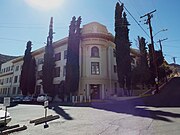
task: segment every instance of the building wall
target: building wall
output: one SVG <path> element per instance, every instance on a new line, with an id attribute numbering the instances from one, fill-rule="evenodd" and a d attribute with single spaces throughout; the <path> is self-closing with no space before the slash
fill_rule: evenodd
<path id="1" fill-rule="evenodd" d="M 94 22 L 84 25 L 81 31 L 81 38 L 79 51 L 80 53 L 79 61 L 80 59 L 80 77 L 78 95 L 82 95 L 96 99 L 96 98 L 100 99 L 104 99 L 117 93 L 117 87 L 118 89 L 117 81 L 116 60 L 114 54 L 115 45 L 113 42 L 113 37 L 108 31 L 105 26 L 96 22 Z M 24 58 L 20 57 L 8 62 L 2 64 L 1 72 L 3 71 L 0 75 L 0 80 L 12 77 L 12 82 L 6 84 L 0 85 L 0 95 L 4 97 L 3 89 L 10 88 L 9 96 L 14 96 L 20 94 L 19 87 L 19 81 L 21 72 L 21 68 L 23 63 L 23 59 Z M 58 86 L 62 80 L 65 80 L 65 76 L 66 70 L 65 71 L 66 62 L 67 44 L 68 40 L 69 39 L 65 38 L 53 43 L 54 52 L 55 60 L 56 58 L 55 64 L 55 68 L 59 68 L 57 76 L 54 78 L 53 83 Z M 41 82 L 42 82 L 42 70 L 45 47 L 39 49 L 32 52 L 32 54 L 35 58 L 37 67 L 36 78 L 37 78 L 36 85 L 36 93 L 43 93 Z M 6 70 L 6 67 L 13 67 L 13 70 L 6 73 L 4 69 Z M 98 49 L 99 55 L 97 55 L 96 51 L 93 51 L 93 48 Z"/>

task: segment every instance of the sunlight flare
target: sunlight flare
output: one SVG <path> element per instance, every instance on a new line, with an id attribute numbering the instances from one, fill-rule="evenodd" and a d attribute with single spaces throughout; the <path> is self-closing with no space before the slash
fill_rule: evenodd
<path id="1" fill-rule="evenodd" d="M 55 9 L 62 5 L 62 4 L 64 0 L 25 0 L 26 3 L 32 7 L 40 10 L 50 10 Z"/>

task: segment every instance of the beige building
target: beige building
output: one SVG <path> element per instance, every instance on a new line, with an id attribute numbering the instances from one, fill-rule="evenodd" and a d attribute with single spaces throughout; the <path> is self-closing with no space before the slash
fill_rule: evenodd
<path id="1" fill-rule="evenodd" d="M 80 77 L 78 95 L 82 95 L 87 97 L 91 97 L 91 99 L 104 99 L 117 94 L 118 90 L 117 74 L 116 61 L 114 53 L 115 45 L 113 42 L 114 38 L 112 34 L 110 34 L 105 26 L 101 24 L 96 22 L 92 22 L 83 26 L 81 33 L 81 38 L 79 51 L 80 53 L 79 57 L 80 63 Z M 21 93 L 19 89 L 19 80 L 22 66 L 23 62 L 23 56 L 18 58 L 14 59 L 5 63 L 1 65 L 0 84 L 0 95 L 3 96 L 9 95 L 11 96 L 15 96 Z M 58 89 L 61 81 L 65 80 L 66 68 L 67 48 L 67 44 L 68 38 L 64 38 L 53 43 L 55 62 L 55 76 L 53 81 L 54 83 L 54 89 Z M 41 84 L 43 59 L 45 50 L 45 47 L 39 49 L 32 52 L 32 55 L 36 58 L 37 70 L 36 75 L 37 79 L 36 84 L 36 93 L 41 93 L 43 92 Z M 136 56 L 137 52 L 132 49 L 131 53 L 133 56 L 132 67 L 136 66 Z"/>

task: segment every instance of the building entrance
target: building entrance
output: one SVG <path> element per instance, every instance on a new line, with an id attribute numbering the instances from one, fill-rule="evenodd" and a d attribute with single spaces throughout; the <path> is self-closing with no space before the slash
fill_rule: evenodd
<path id="1" fill-rule="evenodd" d="M 92 99 L 100 99 L 100 84 L 90 84 L 91 100 Z"/>

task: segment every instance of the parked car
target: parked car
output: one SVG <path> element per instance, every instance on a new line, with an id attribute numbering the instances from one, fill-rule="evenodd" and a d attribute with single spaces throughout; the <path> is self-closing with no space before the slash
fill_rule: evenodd
<path id="1" fill-rule="evenodd" d="M 33 97 L 31 96 L 27 96 L 23 98 L 23 102 L 29 102 L 33 101 Z"/>
<path id="2" fill-rule="evenodd" d="M 0 127 L 6 126 L 11 120 L 11 116 L 10 116 L 9 112 L 7 112 L 6 119 L 6 124 L 5 121 L 5 111 L 1 109 L 0 112 Z"/>
<path id="3" fill-rule="evenodd" d="M 17 96 L 12 98 L 12 102 L 22 102 L 24 98 L 23 96 Z"/>
<path id="4" fill-rule="evenodd" d="M 38 102 L 50 101 L 51 102 L 52 101 L 52 97 L 51 97 L 46 94 L 40 94 L 39 96 L 38 94 L 37 101 Z"/>

